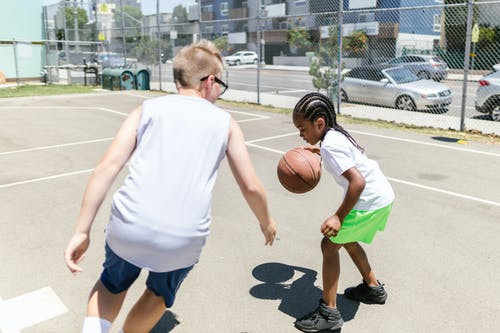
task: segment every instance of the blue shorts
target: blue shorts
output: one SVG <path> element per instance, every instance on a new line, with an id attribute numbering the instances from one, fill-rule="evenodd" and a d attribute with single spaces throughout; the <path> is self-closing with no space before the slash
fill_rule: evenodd
<path id="1" fill-rule="evenodd" d="M 105 250 L 105 261 L 103 265 L 103 271 L 101 275 L 100 280 L 103 284 L 111 293 L 116 294 L 120 293 L 128 289 L 140 274 L 141 268 L 134 265 L 126 261 L 113 252 L 106 243 Z M 149 272 L 146 284 L 147 288 L 151 290 L 156 296 L 163 296 L 166 307 L 169 308 L 173 305 L 177 291 L 183 281 L 193 266 L 168 272 Z"/>

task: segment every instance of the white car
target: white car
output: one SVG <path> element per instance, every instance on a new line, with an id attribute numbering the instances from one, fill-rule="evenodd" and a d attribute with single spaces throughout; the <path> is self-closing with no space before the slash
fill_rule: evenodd
<path id="1" fill-rule="evenodd" d="M 482 77 L 478 82 L 478 88 L 476 92 L 475 105 L 476 111 L 489 114 L 492 120 L 496 121 L 500 121 L 500 71 L 495 71 Z"/>
<path id="2" fill-rule="evenodd" d="M 253 64 L 257 64 L 258 60 L 258 56 L 256 52 L 250 51 L 239 51 L 229 56 L 225 57 L 225 60 L 228 65 Z"/>

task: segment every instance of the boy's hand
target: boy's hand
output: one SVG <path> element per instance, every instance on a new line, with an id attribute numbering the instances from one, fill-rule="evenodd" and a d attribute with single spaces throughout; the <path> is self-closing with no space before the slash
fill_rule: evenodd
<path id="1" fill-rule="evenodd" d="M 273 219 L 271 219 L 269 224 L 267 224 L 267 226 L 260 225 L 262 233 L 264 234 L 265 240 L 266 240 L 265 245 L 270 245 L 271 247 L 273 243 L 276 236 L 276 227 L 275 223 Z"/>
<path id="2" fill-rule="evenodd" d="M 77 265 L 85 258 L 85 253 L 88 248 L 90 242 L 89 235 L 85 233 L 75 233 L 69 242 L 64 253 L 65 262 L 70 271 L 74 274 L 83 270 Z"/>
<path id="3" fill-rule="evenodd" d="M 315 146 L 311 146 L 305 147 L 302 146 L 300 147 L 299 148 L 310 151 L 315 154 L 320 155 L 320 148 L 319 148 Z"/>
<path id="4" fill-rule="evenodd" d="M 337 236 L 338 233 L 341 227 L 341 223 L 339 217 L 336 215 L 334 215 L 325 220 L 321 226 L 321 232 L 324 236 L 328 238 L 333 236 Z"/>

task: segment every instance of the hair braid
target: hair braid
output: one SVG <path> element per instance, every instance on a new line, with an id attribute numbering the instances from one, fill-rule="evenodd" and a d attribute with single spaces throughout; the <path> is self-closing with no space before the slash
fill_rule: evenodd
<path id="1" fill-rule="evenodd" d="M 326 122 L 327 128 L 331 128 L 345 135 L 348 139 L 356 148 L 362 152 L 364 152 L 364 150 L 344 128 L 337 123 L 335 108 L 330 99 L 324 95 L 316 92 L 314 93 L 309 93 L 301 98 L 294 108 L 293 113 L 295 115 L 300 115 L 313 122 L 317 117 L 324 117 Z"/>

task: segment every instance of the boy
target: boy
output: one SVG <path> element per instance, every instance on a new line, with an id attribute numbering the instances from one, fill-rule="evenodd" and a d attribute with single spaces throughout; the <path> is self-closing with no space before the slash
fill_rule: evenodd
<path id="1" fill-rule="evenodd" d="M 65 262 L 72 273 L 83 271 L 78 265 L 89 246 L 89 234 L 94 218 L 112 183 L 130 157 L 129 172 L 122 187 L 113 195 L 110 220 L 106 230 L 106 257 L 101 276 L 90 293 L 83 332 L 108 332 L 120 309 L 127 291 L 142 269 L 148 270 L 147 288 L 129 313 L 123 327 L 124 332 L 147 332 L 156 324 L 166 309 L 172 306 L 179 286 L 198 259 L 209 232 L 211 198 L 219 164 L 226 155 L 232 172 L 248 204 L 259 221 L 267 245 L 272 245 L 276 231 L 275 224 L 269 213 L 265 191 L 256 175 L 248 154 L 241 129 L 230 115 L 213 104 L 228 86 L 220 79 L 224 62 L 219 51 L 209 41 L 201 41 L 179 50 L 173 62 L 174 79 L 179 93 L 145 101 L 142 106 L 132 111 L 121 127 L 112 143 L 92 174 L 85 192 L 75 232 L 65 250 Z"/>

